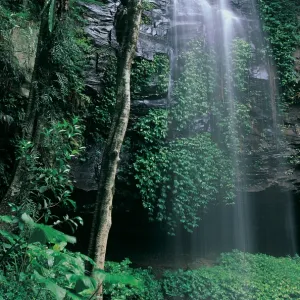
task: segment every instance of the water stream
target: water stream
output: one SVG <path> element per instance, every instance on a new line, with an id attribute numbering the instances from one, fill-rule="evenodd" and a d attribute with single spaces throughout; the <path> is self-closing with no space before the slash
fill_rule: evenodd
<path id="1" fill-rule="evenodd" d="M 176 81 L 180 76 L 180 66 L 176 65 L 178 55 L 186 49 L 189 41 L 195 39 L 202 39 L 217 56 L 219 81 L 214 101 L 222 102 L 229 115 L 229 130 L 233 133 L 230 138 L 231 150 L 229 155 L 236 175 L 235 182 L 236 197 L 233 212 L 229 213 L 219 208 L 217 216 L 209 216 L 219 224 L 218 236 L 214 238 L 220 243 L 228 243 L 232 249 L 236 248 L 244 251 L 257 252 L 258 232 L 254 230 L 253 221 L 255 217 L 248 190 L 251 183 L 251 166 L 255 164 L 257 155 L 249 154 L 243 154 L 239 140 L 241 135 L 238 114 L 239 107 L 237 101 L 242 93 L 237 92 L 234 74 L 234 64 L 232 52 L 233 43 L 237 38 L 246 42 L 251 45 L 252 53 L 252 59 L 247 86 L 247 92 L 252 100 L 251 108 L 249 104 L 251 120 L 251 135 L 255 130 L 260 138 L 252 143 L 262 143 L 267 139 L 270 154 L 264 166 L 271 172 L 275 167 L 284 172 L 285 159 L 281 156 L 283 141 L 280 130 L 280 120 L 278 112 L 278 91 L 276 87 L 276 70 L 272 62 L 264 52 L 266 44 L 261 27 L 255 1 L 249 0 L 248 9 L 246 13 L 232 6 L 231 0 L 223 0 L 209 1 L 205 0 L 174 0 L 172 10 L 171 37 L 172 51 L 171 82 Z M 285 225 L 285 239 L 284 243 L 288 243 L 289 254 L 296 253 L 295 233 L 295 223 L 291 205 L 287 204 L 288 208 L 278 218 L 278 222 Z M 197 252 L 199 241 L 191 241 L 193 252 Z M 287 192 L 282 194 L 288 203 L 291 203 L 291 193 Z M 179 232 L 177 239 L 178 248 L 184 242 Z M 211 251 L 206 245 L 201 245 L 206 254 Z M 264 155 L 264 151 L 257 151 L 258 155 Z M 206 234 L 215 235 L 214 231 Z M 172 103 L 172 96 L 170 93 L 169 98 Z M 231 236 L 232 242 L 227 241 Z M 223 121 L 217 119 L 216 123 Z M 199 239 L 196 234 L 194 239 Z M 269 235 L 267 239 L 273 239 Z"/>

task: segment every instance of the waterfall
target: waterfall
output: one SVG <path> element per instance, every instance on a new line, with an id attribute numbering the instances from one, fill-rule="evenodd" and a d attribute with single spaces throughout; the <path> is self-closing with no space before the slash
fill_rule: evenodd
<path id="1" fill-rule="evenodd" d="M 219 236 L 209 237 L 210 241 L 215 238 L 214 245 L 229 244 L 231 248 L 235 248 L 245 251 L 255 252 L 258 248 L 257 233 L 253 223 L 254 211 L 249 194 L 253 180 L 257 180 L 260 168 L 267 168 L 269 173 L 274 169 L 284 172 L 285 160 L 281 154 L 284 143 L 280 130 L 280 119 L 277 111 L 279 95 L 276 86 L 276 70 L 272 61 L 264 51 L 266 44 L 259 19 L 255 1 L 249 0 L 247 4 L 248 11 L 246 13 L 233 6 L 232 1 L 226 0 L 175 0 L 172 4 L 171 43 L 172 47 L 171 76 L 172 87 L 181 76 L 182 70 L 178 57 L 187 50 L 190 41 L 196 39 L 202 39 L 204 43 L 216 56 L 216 64 L 212 67 L 216 74 L 216 82 L 211 101 L 218 103 L 227 117 L 228 129 L 231 134 L 227 142 L 231 151 L 227 152 L 231 160 L 235 175 L 235 202 L 233 212 L 228 213 L 220 207 L 218 216 L 211 216 L 207 218 L 215 219 L 221 229 L 217 232 Z M 233 45 L 237 41 L 251 50 L 251 64 L 245 72 L 246 76 L 241 88 L 237 88 L 236 62 L 233 52 Z M 295 253 L 295 241 L 294 222 L 292 209 L 289 205 L 287 210 L 277 218 L 284 219 L 286 241 L 289 245 L 290 253 Z M 224 120 L 216 114 L 209 112 L 212 117 L 212 135 L 219 145 L 224 144 L 224 136 L 217 129 Z M 248 132 L 241 130 L 241 119 L 239 114 L 241 109 L 245 110 L 249 120 Z M 202 253 L 210 253 L 209 246 L 201 245 Z M 208 229 L 203 228 L 204 236 L 215 234 Z M 191 246 L 195 254 L 198 250 L 198 242 Z M 289 204 L 291 195 L 288 191 L 284 195 Z M 255 167 L 256 163 L 263 160 L 263 167 Z M 170 93 L 169 100 L 176 105 L 176 101 Z M 243 101 L 239 100 L 244 97 L 251 100 Z M 223 250 L 232 250 L 225 247 L 219 246 Z M 242 142 L 241 135 L 245 135 Z M 231 237 L 233 241 L 227 241 Z M 183 243 L 182 239 L 178 244 Z"/>

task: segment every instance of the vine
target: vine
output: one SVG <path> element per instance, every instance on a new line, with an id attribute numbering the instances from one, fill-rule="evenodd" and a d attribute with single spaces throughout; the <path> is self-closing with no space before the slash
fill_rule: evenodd
<path id="1" fill-rule="evenodd" d="M 250 128 L 250 112 L 247 86 L 249 74 L 249 63 L 251 56 L 251 46 L 246 42 L 237 38 L 232 45 L 232 52 L 233 72 L 226 79 L 235 83 L 236 95 L 235 99 L 228 99 L 229 95 L 225 92 L 222 99 L 219 91 L 225 78 L 216 76 L 216 67 L 215 53 L 200 40 L 191 41 L 188 50 L 179 55 L 178 64 L 183 65 L 180 76 L 175 83 L 173 96 L 174 104 L 168 111 L 160 110 L 150 110 L 148 114 L 137 121 L 134 128 L 140 134 L 140 141 L 134 163 L 135 177 L 144 205 L 148 212 L 151 219 L 166 223 L 170 234 L 174 234 L 176 226 L 181 223 L 186 230 L 191 231 L 198 225 L 200 218 L 200 213 L 207 210 L 209 204 L 221 200 L 226 203 L 232 203 L 234 198 L 235 170 L 230 158 L 233 150 L 233 143 L 236 143 L 238 154 L 243 152 L 247 132 Z M 227 101 L 233 101 L 235 110 L 233 114 L 229 111 Z"/>
<path id="2" fill-rule="evenodd" d="M 105 50 L 97 54 L 100 59 L 101 57 L 101 61 L 106 61 L 107 63 L 100 83 L 102 87 L 102 92 L 95 97 L 92 97 L 90 105 L 88 107 L 87 118 L 86 116 L 87 127 L 86 134 L 88 139 L 91 138 L 93 142 L 99 143 L 103 142 L 106 138 L 111 124 L 116 98 L 116 86 L 117 64 L 117 59 L 115 55 Z"/>
<path id="3" fill-rule="evenodd" d="M 162 94 L 166 94 L 167 92 L 169 80 L 169 60 L 167 56 L 162 54 L 158 54 L 160 55 L 155 55 L 153 61 L 137 58 L 135 60 L 132 67 L 131 82 L 132 98 L 135 99 L 142 96 L 145 91 L 149 91 L 151 93 L 147 93 L 147 96 L 158 96 Z"/>
<path id="4" fill-rule="evenodd" d="M 210 134 L 200 134 L 192 138 L 182 138 L 170 143 L 169 144 L 154 151 L 145 151 L 139 154 L 134 165 L 137 175 L 136 174 L 137 184 L 143 198 L 143 203 L 149 214 L 150 218 L 166 223 L 169 227 L 169 234 L 174 235 L 178 222 L 182 224 L 186 230 L 191 232 L 193 228 L 197 227 L 200 219 L 199 212 L 203 209 L 207 208 L 208 204 L 217 200 L 218 196 L 222 194 L 223 201 L 231 203 L 233 196 L 232 169 L 228 160 L 224 159 L 224 155 L 222 152 L 212 140 Z"/>
<path id="5" fill-rule="evenodd" d="M 172 126 L 178 131 L 184 131 L 192 130 L 196 120 L 210 113 L 212 94 L 216 86 L 215 60 L 213 51 L 205 46 L 203 40 L 197 40 L 189 43 L 189 50 L 183 53 L 179 56 L 178 64 L 183 65 L 184 67 L 179 80 L 177 82 L 174 89 L 174 97 L 178 104 L 171 110 Z"/>
<path id="6" fill-rule="evenodd" d="M 92 99 L 91 103 L 88 109 L 87 126 L 87 132 L 89 136 L 91 136 L 93 141 L 101 141 L 105 140 L 107 131 L 110 127 L 115 102 L 115 98 L 117 66 L 117 57 L 105 49 L 97 55 L 101 57 L 101 61 L 106 61 L 107 63 L 101 81 L 101 85 L 103 89 L 101 93 Z M 169 70 L 169 59 L 164 55 L 155 55 L 153 61 L 137 58 L 135 59 L 132 67 L 131 80 L 131 95 L 132 99 L 142 98 L 144 94 L 156 96 L 167 93 Z"/>
<path id="7" fill-rule="evenodd" d="M 300 26 L 299 16 L 300 10 L 298 0 L 288 0 L 284 1 L 276 0 L 259 0 L 259 6 L 262 19 L 264 23 L 263 27 L 265 32 L 267 33 L 267 38 L 271 47 L 267 49 L 274 59 L 278 70 L 283 99 L 284 100 L 290 103 L 295 103 L 300 100 L 296 90 L 299 88 L 299 73 L 297 74 L 295 67 L 295 59 L 293 55 L 296 49 L 300 44 L 300 36 L 299 32 Z"/>

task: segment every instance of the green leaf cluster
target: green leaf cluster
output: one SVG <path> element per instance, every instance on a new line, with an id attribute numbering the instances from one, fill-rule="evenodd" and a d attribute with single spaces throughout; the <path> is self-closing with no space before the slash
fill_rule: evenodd
<path id="1" fill-rule="evenodd" d="M 102 89 L 101 93 L 91 98 L 91 101 L 87 108 L 86 119 L 87 126 L 86 131 L 87 140 L 91 140 L 93 142 L 103 142 L 104 139 L 106 139 L 111 125 L 116 99 L 116 89 L 117 67 L 117 59 L 115 55 L 106 49 L 104 47 L 102 50 L 97 52 L 98 61 L 105 62 L 105 68 L 102 76 L 100 82 Z"/>
<path id="2" fill-rule="evenodd" d="M 104 295 L 109 296 L 111 300 L 125 300 L 129 299 L 144 300 L 153 300 L 151 299 L 164 300 L 161 283 L 155 278 L 151 269 L 152 268 L 145 269 L 135 268 L 131 268 L 130 265 L 131 263 L 129 259 L 126 259 L 120 263 L 113 262 L 109 262 L 109 261 L 105 263 L 105 270 L 108 274 L 122 276 L 126 275 L 126 281 L 122 280 L 118 282 L 110 282 L 107 279 L 104 283 Z M 131 281 L 127 282 L 130 277 Z M 131 282 L 131 285 L 127 284 Z"/>
<path id="3" fill-rule="evenodd" d="M 182 224 L 186 230 L 191 231 L 198 226 L 201 211 L 207 207 L 209 203 L 216 202 L 219 196 L 223 197 L 223 201 L 230 203 L 233 197 L 233 175 L 230 161 L 224 158 L 224 154 L 222 152 L 212 140 L 210 134 L 200 134 L 192 138 L 181 138 L 155 150 L 142 152 L 138 156 L 134 166 L 136 173 L 137 184 L 143 199 L 143 203 L 151 218 L 167 223 L 169 226 L 169 233 L 173 235 L 178 222 Z"/>
<path id="4" fill-rule="evenodd" d="M 177 103 L 170 111 L 172 121 L 172 125 L 175 130 L 180 132 L 192 130 L 195 120 L 201 118 L 209 113 L 212 105 L 212 95 L 216 85 L 216 64 L 214 52 L 200 39 L 190 42 L 188 50 L 183 52 L 179 57 L 177 64 L 183 67 L 179 78 L 175 84 L 173 97 Z"/>
<path id="5" fill-rule="evenodd" d="M 247 91 L 247 86 L 249 83 L 249 74 L 250 64 L 252 56 L 251 45 L 243 39 L 238 38 L 233 41 L 232 46 L 231 52 L 232 68 L 233 69 L 232 80 L 234 86 L 238 91 L 243 92 Z"/>
<path id="6" fill-rule="evenodd" d="M 214 51 L 201 40 L 194 40 L 188 45 L 188 49 L 180 54 L 177 62 L 181 69 L 180 75 L 174 85 L 173 102 L 169 110 L 149 110 L 147 115 L 139 118 L 134 125 L 134 130 L 139 134 L 140 138 L 137 148 L 134 165 L 134 176 L 143 201 L 143 205 L 147 210 L 151 219 L 167 223 L 170 234 L 174 234 L 177 224 L 182 224 L 186 230 L 191 231 L 198 226 L 201 214 L 206 211 L 210 204 L 219 201 L 233 203 L 236 178 L 237 177 L 232 158 L 239 159 L 241 153 L 247 150 L 246 137 L 251 128 L 250 124 L 250 111 L 251 105 L 248 95 L 249 62 L 252 56 L 250 44 L 240 38 L 233 41 L 231 49 L 232 73 L 228 74 L 217 74 L 218 67 Z M 235 93 L 230 93 L 225 87 L 231 85 Z M 199 126 L 204 119 L 205 125 Z"/>
<path id="7" fill-rule="evenodd" d="M 289 103 L 296 103 L 299 99 L 298 90 L 299 92 L 299 73 L 296 72 L 295 67 L 295 59 L 293 55 L 296 49 L 300 44 L 300 25 L 299 16 L 300 10 L 298 0 L 288 0 L 284 1 L 278 0 L 261 0 L 258 2 L 264 31 L 267 33 L 267 39 L 270 45 L 267 50 L 274 60 L 278 70 L 280 84 L 282 91 L 283 100 Z"/>
<path id="8" fill-rule="evenodd" d="M 298 257 L 294 258 L 287 257 L 283 258 L 277 258 L 262 254 L 252 254 L 235 251 L 234 252 L 223 254 L 218 265 L 210 267 L 204 267 L 197 270 L 170 272 L 166 272 L 163 282 L 164 291 L 168 299 L 198 299 L 209 300 L 213 299 L 220 300 L 238 299 L 253 300 L 298 299 L 300 296 L 299 275 L 300 267 L 300 262 Z"/>
<path id="9" fill-rule="evenodd" d="M 16 161 L 16 144 L 13 140 L 20 137 L 26 128 L 25 119 L 25 109 L 29 98 L 22 91 L 31 89 L 36 98 L 36 107 L 37 113 L 43 121 L 50 120 L 59 120 L 66 119 L 70 123 L 74 114 L 86 116 L 86 109 L 89 104 L 89 99 L 84 93 L 85 84 L 83 74 L 84 69 L 90 49 L 90 45 L 83 32 L 82 20 L 78 20 L 78 11 L 75 4 L 71 0 L 72 8 L 70 14 L 57 26 L 53 27 L 51 34 L 44 44 L 39 46 L 43 49 L 39 69 L 38 82 L 31 82 L 26 76 L 27 72 L 17 59 L 13 43 L 13 35 L 18 34 L 28 34 L 36 29 L 42 8 L 36 1 L 25 1 L 29 6 L 23 7 L 21 1 L 4 1 L 0 6 L 1 25 L 0 40 L 0 66 L 1 70 L 0 79 L 0 120 L 1 132 L 6 139 L 2 149 L 5 154 L 0 156 L 0 197 L 10 181 L 10 175 Z"/>
<path id="10" fill-rule="evenodd" d="M 0 299 L 24 299 L 24 297 L 31 299 L 59 300 L 68 299 L 82 300 L 87 299 L 93 299 L 94 292 L 98 289 L 100 283 L 107 282 L 112 285 L 123 284 L 128 287 L 133 286 L 139 289 L 140 283 L 134 277 L 126 273 L 120 274 L 108 273 L 101 270 L 94 270 L 93 277 L 86 275 L 85 264 L 88 263 L 95 264 L 91 259 L 80 253 L 76 253 L 66 250 L 67 243 L 75 243 L 76 239 L 61 232 L 49 226 L 37 223 L 27 214 L 22 214 L 21 218 L 5 216 L 0 216 L 0 221 L 8 223 L 21 223 L 26 226 L 21 228 L 23 234 L 18 236 L 4 230 L 0 230 L 0 235 L 3 242 L 0 251 L 0 263 L 1 261 L 0 274 L 1 283 L 0 290 Z"/>
<path id="11" fill-rule="evenodd" d="M 94 142 L 103 142 L 107 137 L 111 123 L 116 99 L 117 58 L 114 53 L 103 47 L 103 50 L 97 52 L 98 61 L 104 62 L 103 76 L 101 78 L 101 83 L 102 91 L 96 97 L 92 97 L 86 116 L 87 124 L 86 134 Z M 133 61 L 131 76 L 131 95 L 132 99 L 138 99 L 143 98 L 145 94 L 155 96 L 167 94 L 169 75 L 169 61 L 166 55 L 160 55 L 155 55 L 153 61 L 137 58 Z"/>
<path id="12" fill-rule="evenodd" d="M 149 92 L 152 96 L 156 96 L 167 93 L 169 81 L 169 60 L 167 56 L 163 54 L 158 54 L 154 56 L 152 61 L 144 59 L 136 58 L 133 63 L 132 67 L 131 80 L 131 93 L 133 99 L 137 99 L 141 97 L 141 93 L 145 93 L 145 91 L 149 90 Z M 153 89 L 150 88 L 153 87 Z"/>
<path id="13" fill-rule="evenodd" d="M 82 135 L 83 127 L 79 123 L 79 119 L 74 117 L 71 124 L 67 121 L 53 123 L 50 127 L 46 127 L 42 130 L 40 139 L 41 144 L 37 149 L 33 143 L 22 139 L 18 144 L 18 156 L 20 160 L 24 161 L 23 171 L 26 176 L 23 181 L 22 188 L 23 191 L 19 200 L 21 204 L 20 210 L 27 210 L 26 205 L 35 203 L 36 208 L 32 211 L 26 211 L 30 213 L 34 213 L 35 217 L 43 218 L 47 222 L 52 213 L 52 208 L 59 206 L 71 206 L 74 210 L 76 203 L 71 198 L 71 194 L 73 190 L 73 183 L 70 178 L 70 160 L 77 158 L 84 148 L 82 145 Z M 32 205 L 28 206 L 32 209 Z"/>

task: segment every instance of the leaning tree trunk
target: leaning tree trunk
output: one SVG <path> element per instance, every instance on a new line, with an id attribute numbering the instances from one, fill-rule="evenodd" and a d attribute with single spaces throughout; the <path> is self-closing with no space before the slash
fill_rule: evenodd
<path id="1" fill-rule="evenodd" d="M 123 31 L 119 33 L 122 34 L 122 38 L 118 55 L 118 65 L 117 84 L 116 103 L 114 115 L 108 139 L 103 153 L 99 179 L 98 186 L 98 190 L 95 209 L 94 213 L 92 230 L 89 248 L 89 255 L 95 259 L 97 269 L 104 269 L 106 250 L 108 237 L 112 222 L 111 216 L 115 182 L 121 147 L 123 142 L 127 127 L 130 111 L 130 76 L 132 61 L 135 55 L 136 46 L 138 38 L 140 22 L 141 22 L 142 0 L 129 0 L 122 17 Z M 102 289 L 99 289 L 98 294 L 101 298 Z"/>
<path id="2" fill-rule="evenodd" d="M 62 21 L 68 9 L 69 0 L 61 0 L 53 2 L 56 4 L 53 13 L 52 20 L 50 20 L 49 10 L 53 0 L 49 2 L 48 9 L 46 7 L 43 11 L 41 18 L 36 54 L 32 76 L 30 91 L 28 99 L 24 124 L 22 131 L 22 138 L 33 143 L 36 147 L 38 146 L 39 134 L 41 126 L 42 112 L 43 108 L 39 107 L 39 98 L 43 84 L 42 82 L 45 78 L 49 65 L 47 64 L 51 49 L 52 49 L 52 42 L 54 31 L 50 30 L 49 22 L 54 23 L 54 20 Z M 11 181 L 6 193 L 0 203 L 0 215 L 10 215 L 11 213 L 10 203 L 14 204 L 18 204 L 18 200 L 26 185 L 26 161 L 21 158 L 16 162 Z M 7 224 L 0 223 L 0 228 L 8 229 Z M 54 25 L 59 27 L 59 24 Z"/>

